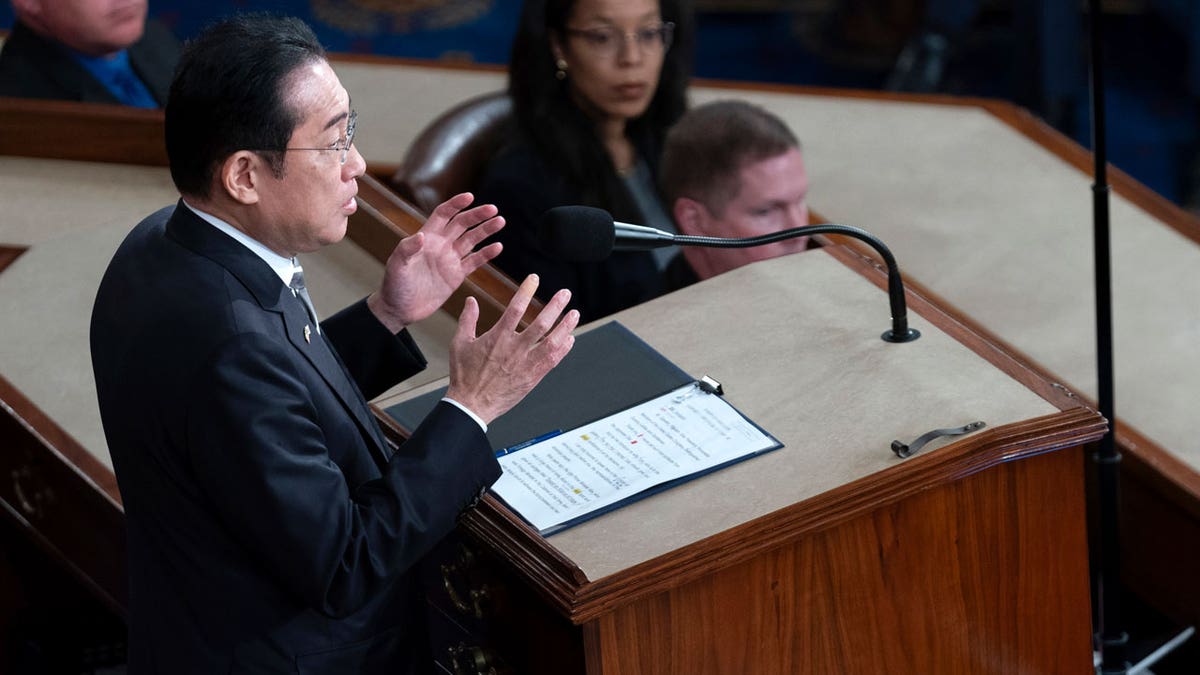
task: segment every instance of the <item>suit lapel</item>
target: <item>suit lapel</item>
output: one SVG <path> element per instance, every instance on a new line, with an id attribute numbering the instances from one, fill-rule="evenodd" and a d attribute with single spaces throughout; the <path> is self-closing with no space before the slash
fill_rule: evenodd
<path id="1" fill-rule="evenodd" d="M 385 442 L 360 391 L 341 364 L 328 341 L 310 323 L 307 312 L 301 301 L 293 296 L 290 290 L 284 287 L 277 302 L 283 314 L 288 341 L 320 375 L 341 401 L 343 405 L 352 415 L 363 433 L 371 442 L 372 453 L 378 462 L 385 463 L 388 459 Z"/>
<path id="2" fill-rule="evenodd" d="M 381 459 L 385 465 L 392 453 L 390 447 L 385 440 L 382 430 L 375 417 L 361 389 L 356 384 L 351 387 L 351 391 L 359 405 L 353 409 L 363 412 L 359 422 L 375 440 L 378 447 L 382 452 L 377 454 L 377 458 Z M 326 334 L 322 332 L 319 337 L 336 362 L 343 375 L 344 381 L 354 382 L 354 379 L 344 362 L 331 342 L 326 338 Z"/>
<path id="3" fill-rule="evenodd" d="M 377 462 L 386 463 L 388 456 L 387 446 L 366 402 L 354 381 L 342 366 L 331 346 L 310 322 L 308 314 L 303 304 L 264 261 L 244 246 L 202 220 L 180 202 L 166 225 L 167 234 L 197 253 L 213 260 L 224 267 L 248 289 L 263 310 L 280 315 L 287 340 L 303 359 L 315 369 L 358 425 Z"/>

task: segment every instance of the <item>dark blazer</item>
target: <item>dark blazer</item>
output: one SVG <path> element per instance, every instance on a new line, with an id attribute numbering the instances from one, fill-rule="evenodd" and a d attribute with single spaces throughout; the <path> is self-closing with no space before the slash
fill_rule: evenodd
<path id="1" fill-rule="evenodd" d="M 570 306 L 579 310 L 583 322 L 597 319 L 656 297 L 663 292 L 663 283 L 652 254 L 644 251 L 619 251 L 602 262 L 582 263 L 563 261 L 544 251 L 538 241 L 537 228 L 540 217 L 550 208 L 583 203 L 581 190 L 567 181 L 561 174 L 551 170 L 530 143 L 519 140 L 505 147 L 489 162 L 480 186 L 474 193 L 478 203 L 495 203 L 507 224 L 494 239 L 503 243 L 504 249 L 494 264 L 519 283 L 529 273 L 538 273 L 540 280 L 537 296 L 544 302 L 561 288 L 569 288 L 573 294 Z"/>
<path id="2" fill-rule="evenodd" d="M 77 101 L 82 102 L 120 104 L 119 99 L 97 80 L 60 45 L 39 35 L 17 20 L 0 53 L 0 96 Z M 161 107 L 165 104 L 180 52 L 180 43 L 166 28 L 156 21 L 148 21 L 142 38 L 128 49 L 131 65 Z"/>
<path id="3" fill-rule="evenodd" d="M 264 261 L 181 205 L 154 213 L 135 228 L 118 249 L 101 283 L 91 321 L 91 349 L 101 414 L 126 513 L 130 569 L 129 673 L 411 673 L 430 669 L 425 622 L 410 568 L 454 527 L 458 514 L 499 476 L 499 468 L 481 428 L 457 407 L 441 402 L 396 454 L 390 454 L 365 400 L 424 367 L 424 358 L 406 332 L 393 337 L 360 301 L 321 324 L 323 334 L 312 331 L 304 307 Z"/>
<path id="4" fill-rule="evenodd" d="M 667 292 L 672 292 L 697 283 L 700 279 L 681 250 L 672 257 L 663 273 L 664 282 Z"/>

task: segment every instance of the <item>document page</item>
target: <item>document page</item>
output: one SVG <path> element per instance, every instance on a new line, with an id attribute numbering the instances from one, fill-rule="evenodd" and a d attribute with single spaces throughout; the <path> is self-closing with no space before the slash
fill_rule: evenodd
<path id="1" fill-rule="evenodd" d="M 747 419 L 719 395 L 709 393 L 692 383 L 633 407 L 569 431 L 538 440 L 524 447 L 517 447 L 498 458 L 504 473 L 491 490 L 545 536 L 644 495 L 654 488 L 699 475 L 720 467 L 782 446 L 779 442 Z"/>

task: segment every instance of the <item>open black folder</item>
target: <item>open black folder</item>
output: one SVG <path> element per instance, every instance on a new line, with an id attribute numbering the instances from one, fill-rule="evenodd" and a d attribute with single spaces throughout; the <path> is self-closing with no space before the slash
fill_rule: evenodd
<path id="1" fill-rule="evenodd" d="M 489 425 L 488 436 L 494 450 L 510 459 L 531 444 L 612 416 L 695 383 L 694 379 L 619 323 L 610 322 L 578 336 L 571 352 L 521 403 Z M 747 424 L 763 437 L 755 446 L 727 461 L 657 483 L 635 493 L 548 526 L 537 522 L 513 504 L 515 510 L 537 527 L 543 535 L 551 534 L 608 511 L 736 462 L 781 447 L 779 442 L 754 425 Z M 442 388 L 390 407 L 385 411 L 405 429 L 414 429 L 446 392 Z M 744 423 L 745 418 L 723 402 Z"/>

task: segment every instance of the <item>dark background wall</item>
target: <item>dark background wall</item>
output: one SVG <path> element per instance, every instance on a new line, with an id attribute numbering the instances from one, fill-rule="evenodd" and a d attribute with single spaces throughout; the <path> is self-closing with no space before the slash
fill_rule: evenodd
<path id="1" fill-rule="evenodd" d="M 939 23 L 936 0 L 697 0 L 698 29 L 696 74 L 702 77 L 873 89 L 885 89 L 904 44 L 914 43 L 925 29 L 941 27 L 947 47 L 933 65 L 941 68 L 939 77 L 899 87 L 1010 99 L 1029 108 L 1084 145 L 1090 146 L 1086 61 L 1086 2 L 1074 0 L 952 0 L 955 15 Z M 1106 0 L 1105 5 L 1109 112 L 1109 155 L 1112 162 L 1176 203 L 1200 211 L 1200 178 L 1196 177 L 1197 101 L 1200 96 L 1200 3 L 1193 0 Z M 332 51 L 505 64 L 520 5 L 518 0 L 324 0 L 151 0 L 151 13 L 186 39 L 215 17 L 241 10 L 283 11 L 307 19 Z M 0 26 L 11 26 L 11 9 L 6 2 L 0 9 Z M 1044 16 L 1056 3 L 1067 8 L 1066 19 Z M 974 4 L 976 12 L 961 11 Z"/>

